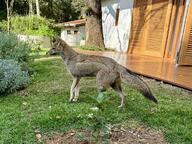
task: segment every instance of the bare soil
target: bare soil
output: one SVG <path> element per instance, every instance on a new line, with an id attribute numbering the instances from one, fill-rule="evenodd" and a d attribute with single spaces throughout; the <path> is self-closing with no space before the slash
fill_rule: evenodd
<path id="1" fill-rule="evenodd" d="M 115 144 L 168 144 L 164 139 L 162 134 L 161 133 L 145 127 L 139 127 L 141 128 L 130 129 L 132 128 L 126 129 L 113 128 L 111 131 L 110 138 L 106 141 L 109 141 L 106 143 Z M 49 136 L 41 136 L 43 137 L 38 140 L 45 142 L 47 144 L 96 144 L 101 143 L 103 142 L 98 142 L 93 138 L 91 133 L 87 131 L 83 130 L 82 130 L 78 132 L 74 131 L 71 131 L 67 133 L 61 134 L 56 134 Z"/>

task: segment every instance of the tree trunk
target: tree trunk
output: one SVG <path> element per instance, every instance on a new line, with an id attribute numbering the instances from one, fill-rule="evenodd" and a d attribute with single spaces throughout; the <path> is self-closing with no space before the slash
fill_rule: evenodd
<path id="1" fill-rule="evenodd" d="M 7 31 L 9 34 L 10 30 L 10 20 L 9 7 L 9 0 L 4 1 L 6 2 L 7 14 Z"/>
<path id="2" fill-rule="evenodd" d="M 36 0 L 36 13 L 39 17 L 40 15 L 40 11 L 39 4 L 39 0 Z"/>
<path id="3" fill-rule="evenodd" d="M 105 46 L 104 47 L 104 42 L 102 28 L 102 19 L 101 4 L 101 0 L 86 0 L 87 3 L 89 7 L 89 10 L 87 14 L 86 29 L 86 45 L 92 45 L 104 48 Z"/>
<path id="4" fill-rule="evenodd" d="M 29 16 L 32 16 L 33 14 L 33 0 L 28 0 L 29 6 Z"/>
<path id="5" fill-rule="evenodd" d="M 10 3 L 9 0 L 5 0 L 7 12 L 7 32 L 10 33 L 10 32 L 11 18 L 13 6 L 14 0 L 10 0 L 12 1 Z"/>

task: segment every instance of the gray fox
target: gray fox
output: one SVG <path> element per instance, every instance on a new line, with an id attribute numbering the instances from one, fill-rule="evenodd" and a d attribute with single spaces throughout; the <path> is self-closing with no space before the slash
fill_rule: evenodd
<path id="1" fill-rule="evenodd" d="M 52 54 L 59 53 L 61 56 L 68 70 L 72 76 L 73 78 L 73 82 L 71 86 L 70 93 L 70 97 L 69 101 L 72 102 L 78 101 L 77 100 L 79 96 L 79 82 L 82 76 L 83 77 L 96 77 L 96 82 L 99 92 L 103 92 L 104 91 L 109 87 L 110 87 L 115 90 L 120 97 L 121 99 L 121 103 L 119 107 L 124 107 L 125 103 L 124 102 L 124 95 L 122 91 L 121 84 L 121 82 L 123 82 L 134 88 L 135 88 L 141 92 L 147 99 L 151 100 L 156 103 L 158 103 L 156 98 L 152 95 L 151 91 L 147 84 L 138 76 L 136 74 L 117 63 L 116 61 L 110 58 L 106 57 L 91 55 L 81 54 L 75 51 L 65 42 L 60 38 L 59 37 L 55 39 L 54 38 L 52 45 L 52 49 L 47 53 Z"/>

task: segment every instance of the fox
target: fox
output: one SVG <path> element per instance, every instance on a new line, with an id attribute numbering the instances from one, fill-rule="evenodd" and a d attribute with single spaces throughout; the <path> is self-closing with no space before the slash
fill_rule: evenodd
<path id="1" fill-rule="evenodd" d="M 73 79 L 73 81 L 70 90 L 70 95 L 69 102 L 74 102 L 78 101 L 80 88 L 79 83 L 81 78 L 84 77 L 96 77 L 96 82 L 97 88 L 99 93 L 105 92 L 107 89 L 111 87 L 117 94 L 120 97 L 121 101 L 119 107 L 119 108 L 123 108 L 125 105 L 125 96 L 122 90 L 122 83 L 124 83 L 134 88 L 140 92 L 144 97 L 154 102 L 154 103 L 158 103 L 157 99 L 154 97 L 149 87 L 145 81 L 143 80 L 136 74 L 130 70 L 129 70 L 125 67 L 119 64 L 114 60 L 111 58 L 100 56 L 84 54 L 79 53 L 73 49 L 63 40 L 59 37 L 52 39 L 52 47 L 48 52 L 49 55 L 57 54 L 61 54 L 60 55 Z"/>

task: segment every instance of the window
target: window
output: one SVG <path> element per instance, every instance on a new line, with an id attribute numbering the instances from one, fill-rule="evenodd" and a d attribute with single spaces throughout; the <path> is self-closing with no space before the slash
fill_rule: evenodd
<path id="1" fill-rule="evenodd" d="M 78 30 L 74 30 L 74 34 L 78 34 Z"/>
<path id="2" fill-rule="evenodd" d="M 71 30 L 67 30 L 67 34 L 71 34 Z"/>
<path id="3" fill-rule="evenodd" d="M 118 24 L 119 19 L 119 15 L 120 9 L 118 8 L 117 7 L 116 11 L 115 24 L 116 27 Z"/>

